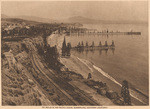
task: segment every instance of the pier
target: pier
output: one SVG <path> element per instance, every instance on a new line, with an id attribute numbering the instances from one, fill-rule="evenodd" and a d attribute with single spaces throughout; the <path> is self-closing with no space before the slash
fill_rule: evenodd
<path id="1" fill-rule="evenodd" d="M 71 49 L 76 50 L 82 51 L 85 50 L 102 50 L 115 49 L 115 45 L 113 40 L 111 45 L 106 44 L 108 43 L 107 42 L 106 40 L 104 45 L 101 44 L 101 41 L 100 41 L 98 46 L 95 46 L 93 41 L 91 46 L 88 46 L 88 42 L 87 41 L 85 47 L 83 43 L 83 41 L 80 45 L 80 41 L 77 46 L 71 48 Z"/>
<path id="2" fill-rule="evenodd" d="M 92 35 L 99 35 L 97 36 L 102 35 L 141 35 L 141 32 L 136 32 L 132 31 L 126 32 L 114 31 L 110 31 L 106 30 L 98 31 L 97 29 L 93 29 L 81 28 L 77 28 L 73 27 L 75 28 L 69 28 L 66 32 L 67 35 L 70 36 L 77 36 Z"/>

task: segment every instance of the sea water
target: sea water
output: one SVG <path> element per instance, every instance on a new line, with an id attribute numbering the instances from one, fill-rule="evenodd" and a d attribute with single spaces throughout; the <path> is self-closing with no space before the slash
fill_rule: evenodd
<path id="1" fill-rule="evenodd" d="M 148 69 L 148 25 L 146 24 L 101 24 L 93 25 L 95 24 L 86 25 L 85 23 L 84 27 L 91 29 L 96 29 L 99 31 L 106 30 L 116 32 L 114 31 L 126 32 L 133 31 L 137 32 L 141 32 L 141 35 L 108 35 L 110 36 L 104 35 L 106 36 L 98 35 L 88 35 L 74 36 L 70 36 L 66 37 L 67 42 L 71 42 L 71 46 L 76 46 L 80 41 L 80 44 L 83 40 L 84 45 L 87 41 L 90 46 L 94 40 L 94 42 L 95 46 L 99 44 L 100 40 L 103 46 L 106 40 L 109 46 L 112 42 L 112 39 L 115 43 L 115 50 L 111 50 L 109 49 L 108 51 L 104 50 L 85 51 L 81 53 L 76 51 L 72 51 L 72 55 L 73 54 L 82 59 L 85 59 L 93 63 L 96 67 L 101 69 L 105 72 L 119 84 L 123 84 L 122 83 L 123 80 L 127 80 L 131 86 L 139 91 L 143 94 L 147 96 L 148 96 L 149 89 L 148 84 L 149 80 Z M 117 91 L 118 93 L 120 90 L 115 82 L 116 86 L 116 87 L 109 82 L 112 80 L 106 80 L 112 89 Z M 93 73 L 98 76 L 96 77 L 102 79 L 104 75 L 100 75 L 98 71 L 98 70 L 94 72 Z"/>

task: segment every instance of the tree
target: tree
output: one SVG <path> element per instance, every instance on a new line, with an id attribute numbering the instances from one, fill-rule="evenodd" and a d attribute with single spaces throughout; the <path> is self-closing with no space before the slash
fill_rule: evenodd
<path id="1" fill-rule="evenodd" d="M 64 40 L 62 46 L 62 56 L 66 56 L 66 41 L 64 36 Z"/>
<path id="2" fill-rule="evenodd" d="M 125 80 L 124 80 L 122 85 L 121 92 L 121 96 L 122 96 L 124 100 L 124 104 L 127 105 L 131 105 L 131 100 L 129 91 L 128 86 L 128 82 Z"/>
<path id="3" fill-rule="evenodd" d="M 58 57 L 57 47 L 56 46 L 54 47 L 47 46 L 46 49 L 45 56 L 44 54 L 45 62 L 47 62 L 49 66 L 50 67 L 54 69 L 59 67 L 59 60 L 58 59 L 59 55 Z"/>
<path id="4" fill-rule="evenodd" d="M 69 42 L 67 45 L 66 51 L 66 55 L 69 56 L 70 56 L 71 44 Z"/>

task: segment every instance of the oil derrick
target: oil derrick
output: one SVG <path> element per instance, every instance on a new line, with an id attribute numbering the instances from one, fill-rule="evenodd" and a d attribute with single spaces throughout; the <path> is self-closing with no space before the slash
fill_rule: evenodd
<path id="1" fill-rule="evenodd" d="M 113 46 L 115 46 L 113 39 L 112 42 L 111 46 L 115 47 Z"/>
<path id="2" fill-rule="evenodd" d="M 81 47 L 80 41 L 78 44 L 78 47 Z"/>
<path id="3" fill-rule="evenodd" d="M 66 56 L 66 47 L 67 49 L 66 45 L 66 41 L 64 36 L 64 40 L 62 46 L 62 56 Z"/>
<path id="4" fill-rule="evenodd" d="M 70 52 L 71 48 L 71 44 L 69 43 L 67 43 L 66 52 L 66 56 L 70 56 L 71 55 Z"/>
<path id="5" fill-rule="evenodd" d="M 79 52 L 82 52 L 82 48 L 80 42 L 79 42 L 77 47 Z"/>
<path id="6" fill-rule="evenodd" d="M 122 96 L 124 100 L 124 104 L 127 105 L 131 105 L 131 100 L 129 91 L 128 86 L 128 82 L 125 80 L 124 80 L 122 85 L 121 92 L 121 96 Z"/>
<path id="7" fill-rule="evenodd" d="M 108 46 L 107 41 L 105 41 L 105 45 L 103 46 L 107 47 Z"/>
<path id="8" fill-rule="evenodd" d="M 88 77 L 87 79 L 91 79 L 92 77 L 91 72 L 90 74 L 89 72 Z"/>
<path id="9" fill-rule="evenodd" d="M 84 47 L 84 44 L 82 40 L 81 47 Z"/>
<path id="10" fill-rule="evenodd" d="M 92 43 L 92 47 L 94 47 L 94 40 Z"/>
<path id="11" fill-rule="evenodd" d="M 71 47 L 71 43 L 69 43 L 69 46 L 71 50 L 72 45 Z"/>
<path id="12" fill-rule="evenodd" d="M 88 42 L 86 42 L 86 47 L 88 47 Z"/>
<path id="13" fill-rule="evenodd" d="M 106 32 L 108 33 L 108 31 L 109 33 L 108 28 Z"/>
<path id="14" fill-rule="evenodd" d="M 99 43 L 99 47 L 102 47 L 101 40 Z"/>

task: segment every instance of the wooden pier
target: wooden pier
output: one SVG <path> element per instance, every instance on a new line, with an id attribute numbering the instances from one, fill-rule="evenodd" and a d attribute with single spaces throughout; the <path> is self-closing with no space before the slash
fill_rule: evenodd
<path id="1" fill-rule="evenodd" d="M 76 50 L 82 51 L 83 50 L 104 50 L 111 49 L 115 49 L 115 45 L 113 40 L 111 45 L 106 44 L 108 43 L 107 42 L 106 40 L 104 45 L 101 44 L 101 41 L 98 46 L 94 46 L 94 41 L 91 46 L 88 46 L 88 44 L 86 41 L 86 46 L 83 45 L 83 41 L 81 45 L 80 46 L 80 41 L 79 44 L 76 46 L 71 48 L 71 49 Z"/>
<path id="2" fill-rule="evenodd" d="M 103 32 L 93 33 L 95 32 L 85 33 L 87 32 L 83 33 L 85 32 L 82 33 L 78 32 L 75 32 L 67 34 L 70 36 L 76 36 L 89 35 L 98 35 L 96 36 L 101 35 L 107 35 L 105 36 L 110 35 L 141 35 L 141 32 L 111 32 L 107 33 Z"/>
<path id="3" fill-rule="evenodd" d="M 116 31 L 117 32 L 105 30 L 101 31 L 99 31 L 95 29 L 80 28 L 70 28 L 66 33 L 71 36 L 76 36 L 91 35 L 141 35 L 141 32 L 136 32 L 132 31 L 128 32 L 124 32 Z"/>

